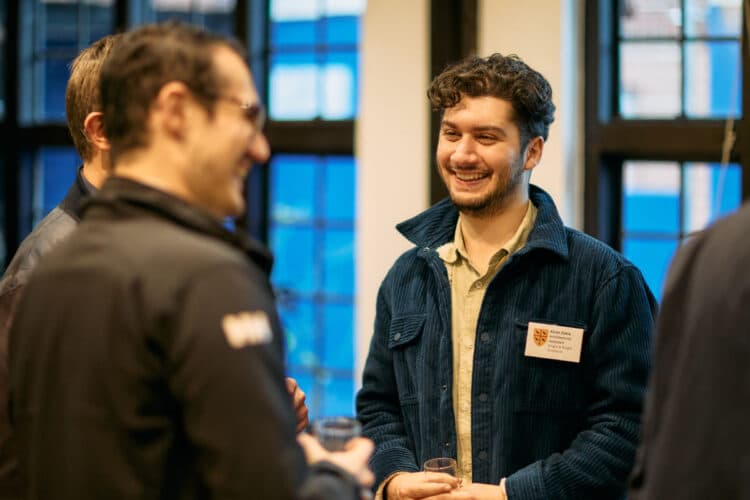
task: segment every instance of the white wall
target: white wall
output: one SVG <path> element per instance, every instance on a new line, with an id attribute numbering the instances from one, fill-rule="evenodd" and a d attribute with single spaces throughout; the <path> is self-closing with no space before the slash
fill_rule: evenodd
<path id="1" fill-rule="evenodd" d="M 393 228 L 397 223 L 416 214 L 428 206 L 428 189 L 429 105 L 425 95 L 429 76 L 429 0 L 369 0 L 363 20 L 360 78 L 360 110 L 355 137 L 358 163 L 357 189 L 356 312 L 356 359 L 355 386 L 361 382 L 361 370 L 368 351 L 375 313 L 376 296 L 381 281 L 397 257 L 411 245 Z"/>
<path id="2" fill-rule="evenodd" d="M 532 173 L 532 182 L 541 186 L 552 195 L 565 222 L 574 227 L 582 227 L 582 199 L 583 165 L 582 151 L 583 137 L 583 0 L 479 0 L 478 56 L 486 56 L 495 52 L 505 54 L 516 53 L 528 64 L 546 77 L 553 88 L 553 99 L 557 108 L 541 164 Z"/>

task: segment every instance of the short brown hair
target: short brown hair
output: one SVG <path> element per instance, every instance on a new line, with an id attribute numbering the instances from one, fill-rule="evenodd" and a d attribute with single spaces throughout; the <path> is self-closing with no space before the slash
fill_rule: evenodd
<path id="1" fill-rule="evenodd" d="M 142 26 L 126 34 L 103 66 L 100 85 L 105 118 L 105 132 L 110 142 L 112 163 L 116 162 L 118 155 L 148 145 L 148 131 L 146 125 L 151 105 L 162 87 L 170 81 L 181 81 L 188 87 L 198 102 L 210 113 L 223 83 L 212 62 L 216 48 L 223 47 L 231 49 L 244 60 L 244 50 L 236 41 L 184 23 L 170 21 L 163 23 Z"/>
<path id="2" fill-rule="evenodd" d="M 485 58 L 471 57 L 449 66 L 432 81 L 427 93 L 434 110 L 443 110 L 454 106 L 465 96 L 475 97 L 490 96 L 510 101 L 515 114 L 514 121 L 519 128 L 521 139 L 521 145 L 523 149 L 531 138 L 541 136 L 546 142 L 550 126 L 554 119 L 555 106 L 552 101 L 552 90 L 548 81 L 538 72 L 532 69 L 516 55 L 505 56 L 497 53 Z"/>
<path id="3" fill-rule="evenodd" d="M 68 128 L 79 155 L 83 161 L 91 160 L 93 153 L 92 147 L 85 134 L 84 127 L 84 122 L 88 114 L 102 109 L 99 85 L 100 72 L 104 61 L 114 46 L 119 40 L 122 35 L 114 34 L 100 39 L 81 51 L 71 64 L 71 71 L 66 90 L 66 111 Z"/>

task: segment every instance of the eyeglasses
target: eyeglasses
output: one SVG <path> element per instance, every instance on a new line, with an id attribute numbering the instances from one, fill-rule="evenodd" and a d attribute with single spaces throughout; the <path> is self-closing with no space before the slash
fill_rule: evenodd
<path id="1" fill-rule="evenodd" d="M 233 96 L 219 95 L 215 99 L 227 101 L 239 106 L 246 120 L 254 127 L 253 137 L 263 130 L 266 120 L 266 112 L 264 107 L 258 103 L 247 103 Z"/>

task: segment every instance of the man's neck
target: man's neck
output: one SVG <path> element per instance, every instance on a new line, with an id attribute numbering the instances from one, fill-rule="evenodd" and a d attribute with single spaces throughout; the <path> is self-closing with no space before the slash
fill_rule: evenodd
<path id="1" fill-rule="evenodd" d="M 82 170 L 82 174 L 86 181 L 99 190 L 107 177 L 107 173 L 103 165 L 102 159 L 97 155 L 89 161 L 84 162 Z"/>
<path id="2" fill-rule="evenodd" d="M 493 215 L 479 216 L 464 212 L 461 213 L 461 229 L 465 247 L 472 265 L 482 275 L 486 273 L 491 257 L 506 243 L 513 237 L 523 220 L 528 208 L 528 195 L 511 200 Z"/>

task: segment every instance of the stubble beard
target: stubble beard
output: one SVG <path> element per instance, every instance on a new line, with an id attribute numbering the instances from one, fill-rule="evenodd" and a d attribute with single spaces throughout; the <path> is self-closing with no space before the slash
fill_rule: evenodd
<path id="1" fill-rule="evenodd" d="M 509 198 L 523 181 L 524 170 L 521 165 L 514 164 L 511 169 L 511 174 L 505 181 L 501 181 L 494 190 L 483 197 L 472 201 L 464 201 L 457 199 L 449 189 L 450 196 L 454 204 L 460 212 L 464 213 L 469 216 L 479 218 L 488 218 L 496 215 L 502 212 L 506 205 Z M 445 178 L 443 182 L 447 185 Z"/>

